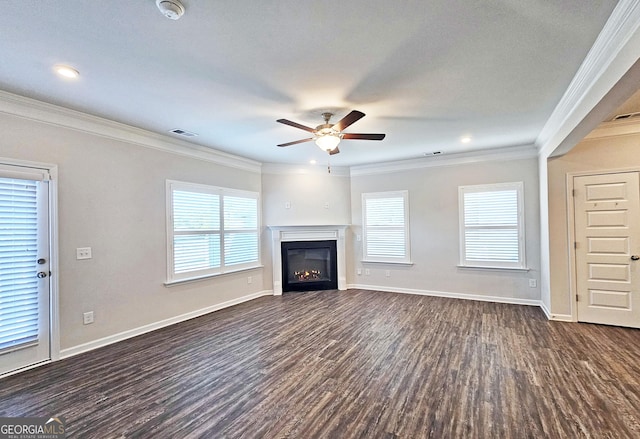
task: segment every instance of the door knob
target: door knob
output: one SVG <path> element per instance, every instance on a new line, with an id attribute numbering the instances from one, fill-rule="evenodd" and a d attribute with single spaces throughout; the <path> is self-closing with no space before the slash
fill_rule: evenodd
<path id="1" fill-rule="evenodd" d="M 640 256 L 636 255 L 632 255 L 631 258 L 632 261 L 636 261 L 640 259 Z"/>
<path id="2" fill-rule="evenodd" d="M 37 275 L 38 278 L 43 278 L 47 277 L 47 274 L 44 272 L 38 272 Z"/>

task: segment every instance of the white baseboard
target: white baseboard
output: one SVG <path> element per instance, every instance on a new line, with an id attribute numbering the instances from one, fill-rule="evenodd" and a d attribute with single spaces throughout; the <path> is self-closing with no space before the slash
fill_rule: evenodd
<path id="1" fill-rule="evenodd" d="M 552 314 L 545 304 L 541 302 L 540 306 L 543 311 L 548 319 L 554 321 L 570 322 L 574 322 L 572 315 L 562 314 Z"/>
<path id="2" fill-rule="evenodd" d="M 62 359 L 70 357 L 127 339 L 146 333 L 210 313 L 225 308 L 255 299 L 264 296 L 273 295 L 273 290 L 266 290 L 251 294 L 187 313 L 119 333 L 69 348 L 60 351 L 60 358 Z"/>
<path id="3" fill-rule="evenodd" d="M 552 317 L 550 312 L 544 303 L 541 300 L 540 307 L 544 313 L 548 320 L 552 320 Z"/>
<path id="4" fill-rule="evenodd" d="M 457 293 L 437 291 L 387 287 L 368 285 L 353 284 L 348 285 L 348 289 L 363 289 L 376 291 L 409 294 L 459 299 L 511 304 L 533 306 L 541 306 L 542 304 L 540 300 L 513 298 L 509 297 L 489 296 L 473 294 Z"/>
<path id="5" fill-rule="evenodd" d="M 565 314 L 551 314 L 550 320 L 554 321 L 569 322 L 576 322 L 571 315 Z"/>

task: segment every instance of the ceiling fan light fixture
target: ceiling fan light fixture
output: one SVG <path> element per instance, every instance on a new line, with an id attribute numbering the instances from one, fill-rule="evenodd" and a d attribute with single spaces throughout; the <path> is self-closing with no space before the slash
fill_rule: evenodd
<path id="1" fill-rule="evenodd" d="M 345 129 L 366 115 L 358 110 L 353 110 L 335 124 L 328 123 L 333 114 L 329 112 L 322 113 L 325 123 L 313 128 L 285 119 L 278 119 L 277 122 L 287 125 L 312 133 L 312 137 L 276 145 L 279 147 L 286 147 L 311 141 L 314 141 L 319 148 L 330 155 L 334 155 L 340 152 L 338 145 L 342 139 L 353 140 L 383 140 L 386 134 L 343 133 L 344 128 Z"/>
<path id="2" fill-rule="evenodd" d="M 333 150 L 337 147 L 341 140 L 339 134 L 330 133 L 329 134 L 325 134 L 318 136 L 315 140 L 316 145 L 325 152 L 329 152 Z"/>

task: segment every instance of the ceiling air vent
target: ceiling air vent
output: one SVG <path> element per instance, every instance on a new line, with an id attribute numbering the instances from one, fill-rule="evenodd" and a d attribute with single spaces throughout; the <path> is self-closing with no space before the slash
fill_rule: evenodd
<path id="1" fill-rule="evenodd" d="M 640 116 L 640 112 L 634 112 L 630 113 L 617 115 L 611 120 L 613 121 L 626 119 L 633 118 Z"/>
<path id="2" fill-rule="evenodd" d="M 187 137 L 194 137 L 198 135 L 198 134 L 180 129 L 174 129 L 169 132 L 182 136 Z"/>

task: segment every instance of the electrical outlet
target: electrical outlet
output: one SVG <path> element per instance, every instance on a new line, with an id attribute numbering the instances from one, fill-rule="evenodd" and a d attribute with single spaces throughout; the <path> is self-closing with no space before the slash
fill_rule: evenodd
<path id="1" fill-rule="evenodd" d="M 248 284 L 252 284 L 252 276 L 248 276 L 247 278 L 247 282 Z"/>
<path id="2" fill-rule="evenodd" d="M 529 279 L 529 287 L 533 288 L 537 287 L 537 283 L 536 279 Z"/>
<path id="3" fill-rule="evenodd" d="M 357 275 L 362 275 L 362 270 L 363 269 L 359 268 L 357 270 Z"/>
<path id="4" fill-rule="evenodd" d="M 390 270 L 386 270 L 385 272 L 385 276 L 388 277 L 390 277 Z"/>
<path id="5" fill-rule="evenodd" d="M 94 312 L 92 311 L 88 311 L 90 312 L 85 312 L 83 315 L 83 321 L 84 325 L 86 325 L 94 323 Z"/>
<path id="6" fill-rule="evenodd" d="M 365 275 L 370 275 L 370 269 L 366 268 L 365 271 Z"/>
<path id="7" fill-rule="evenodd" d="M 92 251 L 91 247 L 86 247 L 84 248 L 77 248 L 76 251 L 76 259 L 78 260 L 91 259 L 92 257 Z"/>

